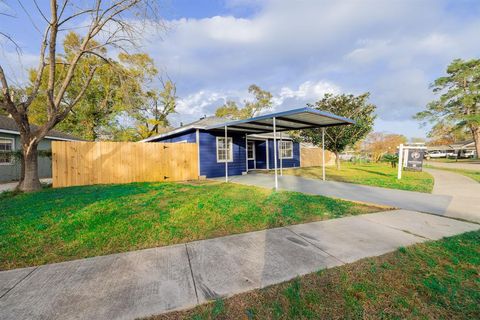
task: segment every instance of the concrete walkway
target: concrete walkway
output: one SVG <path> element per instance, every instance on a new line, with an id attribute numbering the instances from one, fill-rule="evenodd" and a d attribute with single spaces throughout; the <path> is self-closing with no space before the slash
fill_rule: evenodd
<path id="1" fill-rule="evenodd" d="M 416 211 L 431 213 L 445 216 L 452 200 L 452 196 L 443 194 L 432 194 L 368 186 L 349 183 L 330 181 L 325 181 L 294 176 L 285 175 L 278 177 L 279 181 L 279 188 L 285 190 L 319 195 L 369 203 Z M 274 179 L 273 175 L 260 173 L 250 173 L 247 175 L 229 177 L 231 182 L 270 188 L 274 188 Z"/>
<path id="2" fill-rule="evenodd" d="M 359 216 L 349 217 L 242 234 L 184 244 L 91 258 L 29 268 L 0 272 L 0 319 L 131 319 L 191 307 L 208 300 L 227 296 L 285 281 L 304 274 L 392 251 L 399 247 L 479 229 L 479 225 L 433 215 L 403 210 L 397 210 Z"/>
<path id="3" fill-rule="evenodd" d="M 435 180 L 433 191 L 432 193 L 436 195 L 447 195 L 451 197 L 451 200 L 446 210 L 446 215 L 480 223 L 480 183 L 466 176 L 452 172 L 443 170 L 431 169 L 424 169 L 433 176 Z"/>

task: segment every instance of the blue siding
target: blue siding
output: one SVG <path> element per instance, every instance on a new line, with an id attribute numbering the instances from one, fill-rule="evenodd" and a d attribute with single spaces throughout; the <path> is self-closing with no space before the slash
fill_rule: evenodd
<path id="1" fill-rule="evenodd" d="M 199 130 L 200 144 L 200 175 L 205 176 L 208 178 L 215 177 L 220 177 L 225 175 L 225 162 L 217 162 L 216 155 L 216 137 L 224 137 L 223 131 L 211 131 Z M 233 138 L 233 161 L 228 163 L 228 175 L 240 175 L 246 171 L 245 134 L 237 134 L 232 132 L 227 135 Z M 162 142 L 173 143 L 183 141 L 194 143 L 196 142 L 196 130 L 192 129 L 163 139 L 158 139 L 154 142 Z M 266 141 L 259 140 L 255 140 L 255 152 L 257 164 L 256 169 L 266 169 Z M 300 154 L 299 143 L 293 142 L 293 159 L 283 159 L 283 167 L 300 167 Z M 273 140 L 268 140 L 269 151 L 268 152 L 270 169 L 274 169 L 273 160 Z M 249 168 L 254 168 L 250 160 Z M 278 169 L 280 166 L 280 160 L 278 160 Z"/>
<path id="2" fill-rule="evenodd" d="M 200 174 L 209 178 L 212 177 L 220 177 L 225 175 L 225 162 L 217 162 L 216 155 L 216 137 L 224 137 L 224 132 L 202 131 L 201 129 L 200 134 Z M 229 133 L 228 136 L 233 138 L 233 161 L 228 163 L 228 175 L 240 175 L 246 171 L 245 136 L 242 134 Z"/>
<path id="3" fill-rule="evenodd" d="M 185 141 L 189 143 L 196 143 L 196 131 L 193 129 L 181 133 L 176 135 L 170 136 L 164 139 L 159 139 L 154 141 L 157 142 L 174 143 L 182 141 Z"/>
<path id="4" fill-rule="evenodd" d="M 292 167 L 299 167 L 300 165 L 300 146 L 298 142 L 293 142 L 293 158 L 291 159 L 283 159 L 283 163 L 282 164 L 283 168 Z M 269 140 L 269 163 L 270 169 L 274 169 L 274 144 L 273 140 Z M 279 142 L 277 139 L 277 158 L 279 157 Z M 278 169 L 280 166 L 280 159 L 277 159 L 277 167 Z"/>

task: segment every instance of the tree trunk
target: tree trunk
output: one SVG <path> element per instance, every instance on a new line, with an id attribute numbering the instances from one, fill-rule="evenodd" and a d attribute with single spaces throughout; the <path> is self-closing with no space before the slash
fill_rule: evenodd
<path id="1" fill-rule="evenodd" d="M 18 186 L 19 190 L 26 192 L 36 191 L 41 189 L 41 184 L 39 180 L 38 171 L 38 152 L 37 147 L 39 146 L 35 143 L 24 143 L 23 146 L 23 156 L 22 167 L 23 179 Z"/>
<path id="2" fill-rule="evenodd" d="M 480 127 L 476 126 L 478 127 L 472 127 L 472 129 L 471 129 L 475 145 L 476 153 L 476 158 L 479 159 L 480 157 Z"/>
<path id="3" fill-rule="evenodd" d="M 340 170 L 340 159 L 339 152 L 335 151 L 334 153 L 336 158 L 335 157 L 336 169 L 339 170 Z"/>

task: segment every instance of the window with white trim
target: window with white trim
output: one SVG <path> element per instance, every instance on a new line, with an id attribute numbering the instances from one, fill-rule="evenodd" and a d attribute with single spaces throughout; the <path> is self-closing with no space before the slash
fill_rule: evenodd
<path id="1" fill-rule="evenodd" d="M 14 140 L 10 138 L 1 138 L 0 136 L 0 165 L 6 165 L 13 164 L 13 157 L 11 153 L 13 151 L 14 147 Z"/>
<path id="2" fill-rule="evenodd" d="M 247 148 L 247 159 L 250 160 L 254 160 L 255 158 L 255 153 L 254 149 L 255 143 L 254 141 L 248 141 Z"/>
<path id="3" fill-rule="evenodd" d="M 232 150 L 233 146 L 233 142 L 231 137 L 227 137 L 227 143 L 225 143 L 225 138 L 223 137 L 217 137 L 216 140 L 216 144 L 217 162 L 231 162 L 233 159 L 233 154 Z"/>
<path id="4" fill-rule="evenodd" d="M 285 159 L 293 158 L 293 142 L 291 141 L 281 141 L 280 144 L 280 158 Z"/>

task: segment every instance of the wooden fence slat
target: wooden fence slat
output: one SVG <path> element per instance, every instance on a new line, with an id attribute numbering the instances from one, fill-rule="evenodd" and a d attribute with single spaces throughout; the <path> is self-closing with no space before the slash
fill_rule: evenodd
<path id="1" fill-rule="evenodd" d="M 81 185 L 104 184 L 152 181 L 177 181 L 198 179 L 198 149 L 196 143 L 145 143 L 123 142 L 76 142 L 54 141 L 52 145 L 52 166 L 53 188 Z"/>
<path id="2" fill-rule="evenodd" d="M 322 148 L 316 147 L 312 148 L 301 148 L 300 151 L 300 161 L 301 167 L 320 166 L 322 165 Z M 326 157 L 325 162 L 326 165 L 331 165 L 334 157 L 332 152 L 326 150 L 325 153 Z"/>

